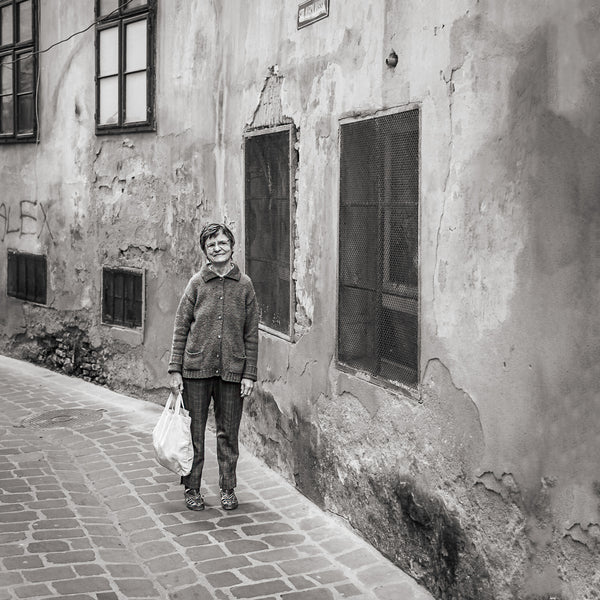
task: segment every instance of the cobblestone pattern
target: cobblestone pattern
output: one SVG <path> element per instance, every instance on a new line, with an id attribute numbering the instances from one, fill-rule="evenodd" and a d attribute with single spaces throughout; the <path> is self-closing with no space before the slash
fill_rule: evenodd
<path id="1" fill-rule="evenodd" d="M 325 600 L 344 598 L 356 600 L 430 600 L 432 596 L 329 514 L 323 513 L 285 481 L 243 450 L 239 467 L 239 509 L 228 514 L 221 510 L 218 499 L 216 460 L 211 448 L 215 436 L 208 435 L 208 458 L 205 470 L 205 512 L 186 511 L 177 478 L 154 461 L 150 432 L 162 408 L 11 359 L 0 357 L 0 600 L 59 598 L 105 600 L 130 598 L 184 600 L 200 599 Z M 24 419 L 52 410 L 82 408 L 103 410 L 102 420 L 77 430 L 62 427 L 43 430 L 21 426 Z"/>

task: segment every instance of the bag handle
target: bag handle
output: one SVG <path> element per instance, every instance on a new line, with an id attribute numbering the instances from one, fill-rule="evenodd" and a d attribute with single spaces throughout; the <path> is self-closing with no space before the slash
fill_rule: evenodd
<path id="1" fill-rule="evenodd" d="M 164 410 L 169 410 L 173 408 L 175 401 L 174 394 L 171 392 L 165 404 Z"/>
<path id="2" fill-rule="evenodd" d="M 178 391 L 177 397 L 174 404 L 174 408 L 175 414 L 179 415 L 180 414 L 182 409 L 183 409 L 183 399 L 182 394 Z M 173 395 L 172 393 L 171 396 Z"/>

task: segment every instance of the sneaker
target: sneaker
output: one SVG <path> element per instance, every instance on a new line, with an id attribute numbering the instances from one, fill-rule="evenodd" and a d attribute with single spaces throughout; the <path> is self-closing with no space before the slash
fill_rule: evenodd
<path id="1" fill-rule="evenodd" d="M 238 506 L 238 501 L 235 493 L 233 489 L 229 489 L 227 490 L 221 490 L 220 494 L 221 498 L 221 505 L 224 510 L 235 510 Z"/>
<path id="2" fill-rule="evenodd" d="M 184 495 L 186 506 L 189 510 L 199 511 L 205 509 L 204 500 L 198 489 L 186 489 Z"/>

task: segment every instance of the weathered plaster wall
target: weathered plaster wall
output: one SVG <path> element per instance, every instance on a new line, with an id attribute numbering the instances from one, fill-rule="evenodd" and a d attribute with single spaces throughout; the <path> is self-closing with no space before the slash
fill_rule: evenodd
<path id="1" fill-rule="evenodd" d="M 598 283 L 596 199 L 598 195 L 597 43 L 599 15 L 591 2 L 567 7 L 558 2 L 503 3 L 501 7 L 474 1 L 446 5 L 417 2 L 355 3 L 309 29 L 297 33 L 289 23 L 276 25 L 271 37 L 283 40 L 265 63 L 277 63 L 284 114 L 300 128 L 296 260 L 297 301 L 311 322 L 294 346 L 277 339 L 262 339 L 262 387 L 249 406 L 248 440 L 314 499 L 344 517 L 443 598 L 595 597 L 599 526 L 597 472 L 597 379 L 598 323 L 594 317 Z M 422 106 L 421 323 L 421 402 L 339 371 L 334 364 L 336 295 L 338 119 L 414 102 Z M 383 61 L 392 48 L 400 55 L 397 69 L 389 70 Z M 261 26 L 246 13 L 241 19 L 248 33 Z M 252 45 L 243 66 L 255 63 Z M 236 39 L 249 34 L 237 29 Z"/>
<path id="2" fill-rule="evenodd" d="M 346 519 L 369 540 L 443 599 L 597 598 L 600 545 L 600 492 L 598 419 L 599 341 L 599 170 L 600 12 L 593 1 L 531 0 L 434 2 L 385 0 L 331 2 L 331 16 L 299 32 L 295 27 L 296 2 L 221 2 L 159 1 L 157 45 L 157 133 L 126 136 L 94 136 L 93 32 L 87 32 L 41 56 L 39 145 L 0 146 L 0 286 L 6 286 L 6 248 L 46 252 L 49 266 L 49 306 L 39 307 L 0 295 L 0 333 L 3 351 L 37 360 L 44 351 L 82 358 L 112 385 L 161 399 L 175 306 L 186 279 L 202 262 L 196 239 L 206 219 L 226 219 L 240 239 L 235 255 L 243 264 L 243 132 L 249 128 L 292 122 L 296 126 L 298 158 L 294 268 L 297 340 L 293 343 L 261 333 L 259 386 L 245 409 L 244 441 L 318 503 Z M 374 384 L 366 375 L 346 373 L 335 364 L 339 120 L 415 103 L 421 110 L 420 346 L 421 384 L 417 394 Z M 145 268 L 147 301 L 143 336 L 99 324 L 100 275 L 103 264 Z M 69 1 L 41 1 L 41 49 L 90 23 L 94 6 L 74 12 Z M 384 61 L 393 48 L 400 60 L 393 70 Z"/>
<path id="3" fill-rule="evenodd" d="M 4 189 L 0 214 L 0 239 L 3 255 L 0 283 L 6 286 L 5 253 L 8 248 L 48 254 L 48 306 L 42 307 L 1 296 L 5 351 L 37 360 L 43 358 L 52 367 L 58 337 L 72 355 L 82 342 L 104 350 L 100 373 L 113 387 L 126 388 L 159 400 L 164 395 L 165 375 L 174 312 L 183 282 L 202 264 L 196 241 L 206 219 L 227 217 L 239 234 L 239 206 L 234 206 L 229 215 L 223 201 L 217 201 L 217 179 L 223 180 L 216 167 L 221 149 L 215 126 L 219 109 L 204 82 L 215 80 L 218 67 L 214 60 L 199 61 L 194 58 L 216 48 L 215 28 L 210 26 L 210 15 L 199 15 L 196 3 L 179 3 L 177 22 L 170 21 L 170 12 L 158 20 L 157 109 L 158 132 L 128 136 L 96 136 L 94 132 L 94 33 L 92 29 L 40 55 L 40 144 L 0 147 Z M 145 326 L 142 333 L 100 325 L 101 271 L 103 265 L 142 268 L 146 274 Z M 93 2 L 83 3 L 77 12 L 69 2 L 40 1 L 40 49 L 88 26 L 93 19 Z M 184 38 L 180 34 L 193 24 L 196 30 Z M 53 351 L 40 354 L 40 340 Z M 197 30 L 197 22 L 204 21 L 206 31 Z"/>

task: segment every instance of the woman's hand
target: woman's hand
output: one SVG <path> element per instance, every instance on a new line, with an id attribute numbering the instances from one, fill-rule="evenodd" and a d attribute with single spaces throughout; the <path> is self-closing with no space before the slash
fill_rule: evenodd
<path id="1" fill-rule="evenodd" d="M 249 396 L 252 392 L 254 384 L 254 381 L 251 380 L 244 377 L 241 381 L 241 394 L 242 398 Z"/>
<path id="2" fill-rule="evenodd" d="M 171 374 L 169 386 L 173 394 L 177 394 L 183 392 L 183 380 L 182 376 L 180 372 L 172 372 Z"/>

